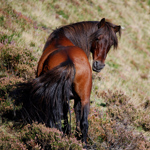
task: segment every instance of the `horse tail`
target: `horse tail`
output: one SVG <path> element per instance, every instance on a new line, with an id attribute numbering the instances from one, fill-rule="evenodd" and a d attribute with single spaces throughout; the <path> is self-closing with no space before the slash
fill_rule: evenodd
<path id="1" fill-rule="evenodd" d="M 64 127 L 66 131 L 70 126 L 68 126 L 68 110 L 70 114 L 70 109 L 69 102 L 72 91 L 72 85 L 75 75 L 75 68 L 73 62 L 68 58 L 67 60 L 51 70 L 48 71 L 44 74 L 33 80 L 30 100 L 31 110 L 31 114 L 32 116 L 34 121 L 42 122 L 46 124 L 46 126 L 59 128 L 57 129 L 62 130 L 61 120 L 62 118 L 64 119 L 64 123 L 66 127 Z M 71 122 L 71 113 L 70 115 L 70 124 Z"/>

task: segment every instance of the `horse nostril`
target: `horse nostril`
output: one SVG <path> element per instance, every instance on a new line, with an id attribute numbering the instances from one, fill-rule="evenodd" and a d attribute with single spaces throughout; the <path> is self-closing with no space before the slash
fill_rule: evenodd
<path id="1" fill-rule="evenodd" d="M 93 64 L 93 67 L 99 69 L 103 69 L 105 65 L 105 64 L 99 61 L 95 61 Z"/>
<path id="2" fill-rule="evenodd" d="M 93 71 L 98 72 L 99 72 L 104 68 L 105 64 L 100 61 L 94 61 L 93 64 Z"/>
<path id="3" fill-rule="evenodd" d="M 93 64 L 93 65 L 96 69 L 97 65 L 97 61 L 96 60 Z"/>
<path id="4" fill-rule="evenodd" d="M 95 61 L 96 67 L 97 67 L 99 63 L 98 62 L 97 60 L 96 63 Z"/>

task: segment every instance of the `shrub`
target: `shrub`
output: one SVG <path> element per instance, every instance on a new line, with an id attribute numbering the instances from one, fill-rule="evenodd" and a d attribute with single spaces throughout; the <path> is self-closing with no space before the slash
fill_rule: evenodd
<path id="1" fill-rule="evenodd" d="M 138 132 L 137 128 L 134 128 L 134 126 L 139 127 L 143 127 L 141 128 L 145 131 L 149 131 L 150 123 L 150 116 L 149 118 L 150 110 L 147 108 L 149 107 L 148 102 L 145 104 L 144 109 L 136 108 L 130 101 L 130 98 L 122 93 L 124 92 L 119 91 L 111 92 L 113 91 L 109 91 L 107 92 L 103 92 L 99 95 L 104 98 L 105 104 L 105 112 L 104 110 L 100 113 L 98 109 L 92 108 L 91 107 L 91 112 L 89 116 L 89 142 L 90 140 L 92 145 L 93 143 L 99 149 L 138 149 L 145 150 L 150 148 L 150 144 L 143 134 Z M 145 110 L 146 107 L 147 110 Z"/>
<path id="2" fill-rule="evenodd" d="M 12 149 L 10 150 L 17 149 L 26 149 L 26 145 L 25 145 L 18 140 L 17 138 L 12 135 L 7 133 L 7 135 L 4 131 L 0 130 L 0 136 L 1 134 L 0 139 L 0 149 Z"/>
<path id="3" fill-rule="evenodd" d="M 137 109 L 135 109 L 134 105 L 130 103 L 130 98 L 123 94 L 123 92 L 119 91 L 117 91 L 113 93 L 112 91 L 108 91 L 107 93 L 105 92 L 101 93 L 102 97 L 105 99 L 107 108 L 107 111 L 112 118 L 120 121 L 126 124 L 128 121 L 128 124 L 131 124 L 134 120 L 135 122 L 136 117 Z"/>
<path id="4" fill-rule="evenodd" d="M 10 73 L 17 75 L 17 76 L 22 77 L 26 79 L 29 78 L 34 77 L 35 73 L 34 75 L 36 63 L 37 58 L 32 54 L 33 52 L 27 49 L 20 48 L 13 45 L 4 45 L 2 48 L 0 55 L 1 62 L 0 64 L 0 68 L 4 71 L 8 71 Z"/>
<path id="5" fill-rule="evenodd" d="M 54 128 L 49 128 L 42 124 L 38 124 L 34 123 L 31 125 L 26 125 L 24 128 L 24 129 L 21 134 L 20 140 L 25 143 L 28 149 L 60 149 L 64 150 L 77 149 L 82 149 L 82 144 L 75 139 L 77 138 L 73 138 L 61 137 L 63 136 L 62 132 L 61 132 Z"/>
<path id="6" fill-rule="evenodd" d="M 136 108 L 130 101 L 130 98 L 123 94 L 123 92 L 119 91 L 117 91 L 113 93 L 112 91 L 108 91 L 107 93 L 103 92 L 102 94 L 101 92 L 102 97 L 105 99 L 107 108 L 108 109 L 107 111 L 112 118 L 121 122 L 125 124 L 129 124 L 134 125 L 138 127 L 142 127 L 144 131 L 150 131 L 150 111 L 148 103 L 148 100 L 144 107 L 140 108 Z"/>
<path id="7" fill-rule="evenodd" d="M 110 149 L 114 150 L 119 149 L 138 149 L 145 150 L 150 148 L 150 144 L 143 135 L 144 134 L 139 133 L 132 127 L 127 123 L 128 124 L 125 124 L 114 119 L 112 119 L 110 114 L 106 112 L 102 113 L 95 109 L 93 109 L 91 113 L 91 115 L 89 115 L 89 131 L 88 136 L 89 134 L 89 140 L 91 141 L 91 145 L 96 145 L 94 146 L 98 149 Z"/>

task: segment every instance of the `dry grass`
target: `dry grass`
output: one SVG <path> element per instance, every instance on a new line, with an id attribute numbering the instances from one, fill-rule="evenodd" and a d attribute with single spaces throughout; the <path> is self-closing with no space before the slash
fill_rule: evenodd
<path id="1" fill-rule="evenodd" d="M 8 98 L 8 95 L 13 83 L 22 82 L 29 78 L 33 78 L 37 63 L 47 38 L 52 30 L 59 26 L 75 22 L 86 20 L 99 20 L 104 17 L 116 24 L 120 24 L 123 28 L 122 32 L 122 36 L 119 40 L 119 45 L 118 50 L 114 51 L 113 48 L 109 53 L 106 60 L 106 66 L 99 74 L 93 73 L 93 88 L 91 96 L 91 113 L 89 117 L 90 130 L 89 135 L 89 145 L 95 145 L 99 148 L 103 149 L 112 148 L 108 143 L 122 143 L 122 146 L 127 146 L 120 140 L 127 139 L 128 133 L 130 141 L 138 143 L 136 146 L 131 143 L 126 142 L 135 148 L 142 149 L 146 148 L 145 144 L 150 140 L 150 118 L 149 114 L 150 98 L 150 45 L 150 28 L 149 24 L 150 2 L 149 0 L 136 1 L 130 0 L 115 0 L 117 1 L 109 0 L 65 0 L 32 0 L 34 1 L 26 0 L 17 0 L 13 1 L 9 0 L 1 0 L 0 5 L 0 87 L 0 124 L 1 125 L 0 131 L 6 141 L 6 148 L 10 148 L 10 144 L 12 142 L 14 146 L 19 148 L 25 146 L 25 147 L 29 146 L 21 141 L 14 133 L 15 129 L 20 134 L 19 128 L 10 130 L 10 126 L 5 125 L 10 123 L 14 124 L 15 121 L 10 119 L 7 114 L 11 114 L 13 110 L 12 104 Z M 117 91 L 122 91 L 123 95 L 120 97 L 124 100 L 123 105 L 118 102 L 120 95 Z M 131 125 L 129 126 L 124 125 L 124 118 L 127 118 L 127 123 Z M 122 129 L 125 136 L 118 138 Z M 139 141 L 143 141 L 142 148 L 138 147 Z M 115 94 L 117 104 L 109 100 L 113 100 Z M 143 133 L 147 140 L 146 142 L 143 136 L 139 136 L 139 133 Z M 116 135 L 111 132 L 114 128 Z M 14 139 L 17 140 L 18 144 L 14 143 Z M 11 142 L 6 140 L 11 137 Z M 30 137 L 29 144 L 32 142 Z M 108 122 L 113 119 L 112 123 Z M 135 138 L 130 139 L 133 135 Z M 5 127 L 7 129 L 4 134 Z M 111 135 L 110 138 L 106 136 Z"/>

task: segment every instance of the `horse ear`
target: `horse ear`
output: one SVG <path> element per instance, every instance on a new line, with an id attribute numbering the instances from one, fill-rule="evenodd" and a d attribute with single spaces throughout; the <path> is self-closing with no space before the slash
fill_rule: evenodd
<path id="1" fill-rule="evenodd" d="M 105 18 L 101 19 L 101 20 L 98 24 L 98 28 L 103 27 L 105 24 Z"/>
<path id="2" fill-rule="evenodd" d="M 121 36 L 121 26 L 116 26 L 115 25 L 114 30 L 117 34 L 118 31 L 120 36 Z"/>

